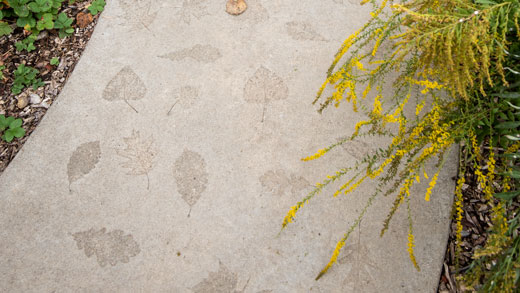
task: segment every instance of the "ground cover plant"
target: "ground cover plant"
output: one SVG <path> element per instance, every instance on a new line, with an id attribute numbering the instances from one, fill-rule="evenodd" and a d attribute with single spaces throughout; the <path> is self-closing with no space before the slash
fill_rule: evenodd
<path id="1" fill-rule="evenodd" d="M 91 35 L 100 12 L 104 9 L 105 4 L 104 0 L 72 0 L 1 0 L 0 5 L 0 117 L 16 120 L 14 126 L 4 125 L 5 129 L 0 129 L 0 173 L 5 169 L 43 117 L 46 112 L 58 95 L 79 58 Z M 13 127 L 21 122 L 20 127 Z"/>
<path id="2" fill-rule="evenodd" d="M 339 253 L 373 201 L 383 195 L 396 195 L 393 205 L 388 207 L 388 215 L 381 228 L 381 237 L 386 232 L 395 213 L 400 208 L 406 209 L 408 214 L 408 251 L 411 262 L 420 269 L 414 254 L 413 218 L 410 203 L 410 188 L 422 180 L 430 181 L 423 200 L 429 201 L 449 152 L 459 145 L 462 163 L 456 185 L 454 211 L 457 254 L 461 252 L 464 203 L 462 195 L 469 164 L 477 180 L 477 187 L 483 195 L 482 199 L 490 208 L 490 224 L 487 241 L 473 251 L 473 264 L 460 271 L 459 281 L 466 289 L 512 292 L 517 290 L 520 274 L 517 200 L 520 175 L 518 164 L 520 141 L 520 92 L 520 46 L 520 4 L 518 0 L 413 0 L 391 1 L 363 0 L 362 4 L 372 4 L 371 20 L 346 39 L 335 57 L 314 103 L 319 103 L 319 112 L 332 105 L 337 107 L 348 101 L 354 110 L 364 113 L 368 119 L 358 122 L 352 135 L 340 142 L 322 149 L 302 160 L 313 160 L 325 155 L 333 155 L 336 147 L 359 136 L 389 136 L 393 140 L 386 148 L 367 156 L 354 166 L 347 166 L 331 174 L 291 209 L 283 220 L 282 230 L 294 220 L 299 210 L 331 183 L 339 181 L 344 184 L 332 195 L 337 196 L 349 194 L 365 181 L 374 180 L 378 189 L 367 199 L 366 206 L 335 247 L 329 262 L 315 279 L 322 277 L 337 260 Z M 398 75 L 393 84 L 393 92 L 383 92 L 384 83 L 392 73 Z M 426 164 L 431 161 L 436 162 L 436 171 L 427 174 Z M 411 115 L 405 109 L 413 103 L 417 106 Z M 324 96 L 326 88 L 332 88 L 332 95 Z"/>

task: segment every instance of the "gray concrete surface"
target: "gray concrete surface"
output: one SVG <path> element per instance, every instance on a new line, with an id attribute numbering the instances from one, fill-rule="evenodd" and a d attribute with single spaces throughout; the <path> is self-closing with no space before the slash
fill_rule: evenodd
<path id="1" fill-rule="evenodd" d="M 319 282 L 313 279 L 328 261 L 336 243 L 355 218 L 373 187 L 368 183 L 349 196 L 332 199 L 330 188 L 305 208 L 294 223 L 277 238 L 284 214 L 317 182 L 336 168 L 352 165 L 361 154 L 386 143 L 382 140 L 354 142 L 322 159 L 306 163 L 300 159 L 350 133 L 361 116 L 350 111 L 348 106 L 332 109 L 320 116 L 310 104 L 333 57 L 344 38 L 362 25 L 370 12 L 353 1 L 323 0 L 249 0 L 249 10 L 237 17 L 225 13 L 225 1 L 183 0 L 110 0 L 83 56 L 59 98 L 30 139 L 0 179 L 0 292 L 433 292 L 437 285 L 447 238 L 454 172 L 443 172 L 430 202 L 423 201 L 424 186 L 417 189 L 413 200 L 417 246 L 415 251 L 421 270 L 416 272 L 407 255 L 407 220 L 403 209 L 396 214 L 388 234 L 381 239 L 378 234 L 393 198 L 379 198 L 341 253 L 339 262 Z"/>

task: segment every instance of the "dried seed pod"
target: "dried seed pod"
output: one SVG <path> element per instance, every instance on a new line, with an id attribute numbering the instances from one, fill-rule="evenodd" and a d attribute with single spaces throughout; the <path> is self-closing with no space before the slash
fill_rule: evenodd
<path id="1" fill-rule="evenodd" d="M 226 7 L 227 14 L 228 13 L 232 15 L 237 15 L 241 14 L 247 9 L 247 5 L 244 0 L 228 0 Z"/>

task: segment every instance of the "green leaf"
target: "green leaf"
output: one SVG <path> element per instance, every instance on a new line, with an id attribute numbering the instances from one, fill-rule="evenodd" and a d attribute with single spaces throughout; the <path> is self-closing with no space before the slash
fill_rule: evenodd
<path id="1" fill-rule="evenodd" d="M 514 141 L 520 141 L 520 136 L 518 135 L 514 136 L 510 135 L 506 135 L 507 138 Z"/>
<path id="2" fill-rule="evenodd" d="M 494 127 L 500 129 L 514 129 L 519 127 L 520 125 L 520 121 L 514 122 L 508 121 L 510 122 L 503 122 Z"/>
<path id="3" fill-rule="evenodd" d="M 14 136 L 14 135 L 10 130 L 6 130 L 8 131 L 5 131 L 2 137 L 6 142 L 11 142 L 13 140 Z"/>
<path id="4" fill-rule="evenodd" d="M 59 58 L 55 57 L 54 57 L 50 60 L 50 64 L 54 66 L 58 65 L 59 63 Z"/>
<path id="5" fill-rule="evenodd" d="M 21 119 L 16 119 L 14 120 L 9 124 L 9 128 L 12 129 L 18 128 L 22 126 L 23 122 Z"/>
<path id="6" fill-rule="evenodd" d="M 37 23 L 36 27 L 38 30 L 42 30 L 46 29 L 49 30 L 54 28 L 53 15 L 49 13 L 44 13 L 41 18 Z"/>
<path id="7" fill-rule="evenodd" d="M 8 126 L 9 125 L 15 120 L 15 119 L 16 118 L 9 116 L 11 117 L 7 117 L 6 121 Z"/>
<path id="8" fill-rule="evenodd" d="M 19 127 L 20 128 L 16 128 L 11 130 L 13 134 L 16 138 L 20 138 L 24 136 L 26 132 L 25 131 L 23 128 Z"/>
<path id="9" fill-rule="evenodd" d="M 103 11 L 106 4 L 104 0 L 94 0 L 88 8 L 88 9 L 92 15 L 97 15 L 98 13 Z"/>
<path id="10" fill-rule="evenodd" d="M 498 93 L 491 95 L 493 96 L 503 98 L 512 99 L 516 99 L 520 98 L 520 92 L 506 92 L 504 93 Z"/>
<path id="11" fill-rule="evenodd" d="M 516 191 L 510 192 L 496 193 L 493 196 L 500 199 L 506 200 L 510 200 L 520 195 L 520 190 Z"/>
<path id="12" fill-rule="evenodd" d="M 505 175 L 515 179 L 520 179 L 520 171 L 513 170 L 509 172 L 504 173 L 506 174 Z"/>
<path id="13" fill-rule="evenodd" d="M 36 26 L 36 20 L 31 16 L 27 17 L 22 17 L 18 18 L 16 23 L 18 27 L 22 27 L 24 28 L 27 26 L 31 27 L 31 28 Z"/>
<path id="14" fill-rule="evenodd" d="M 12 33 L 13 31 L 11 27 L 6 22 L 0 21 L 0 36 L 8 35 Z"/>

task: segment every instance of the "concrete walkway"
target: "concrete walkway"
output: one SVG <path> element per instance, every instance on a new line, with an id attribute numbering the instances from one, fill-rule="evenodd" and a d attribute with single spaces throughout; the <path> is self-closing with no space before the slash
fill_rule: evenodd
<path id="1" fill-rule="evenodd" d="M 304 163 L 300 159 L 352 132 L 356 121 L 363 117 L 344 106 L 319 115 L 310 104 L 341 41 L 365 22 L 370 11 L 350 0 L 248 0 L 249 9 L 238 17 L 225 13 L 225 1 L 185 0 L 109 0 L 91 41 L 62 94 L 23 149 L 0 178 L 0 292 L 398 292 L 432 292 L 437 287 L 447 236 L 455 171 L 441 174 L 431 202 L 423 201 L 424 185 L 413 200 L 417 246 L 415 250 L 421 272 L 415 270 L 407 255 L 407 220 L 403 208 L 396 215 L 389 231 L 382 239 L 378 236 L 393 197 L 378 199 L 345 247 L 338 263 L 319 281 L 313 280 L 328 260 L 337 242 L 358 214 L 372 188 L 369 183 L 348 197 L 332 198 L 330 188 L 304 208 L 295 222 L 277 238 L 284 214 L 318 182 L 337 168 L 350 166 L 365 153 L 386 143 L 380 140 L 354 142 L 320 160 Z"/>

